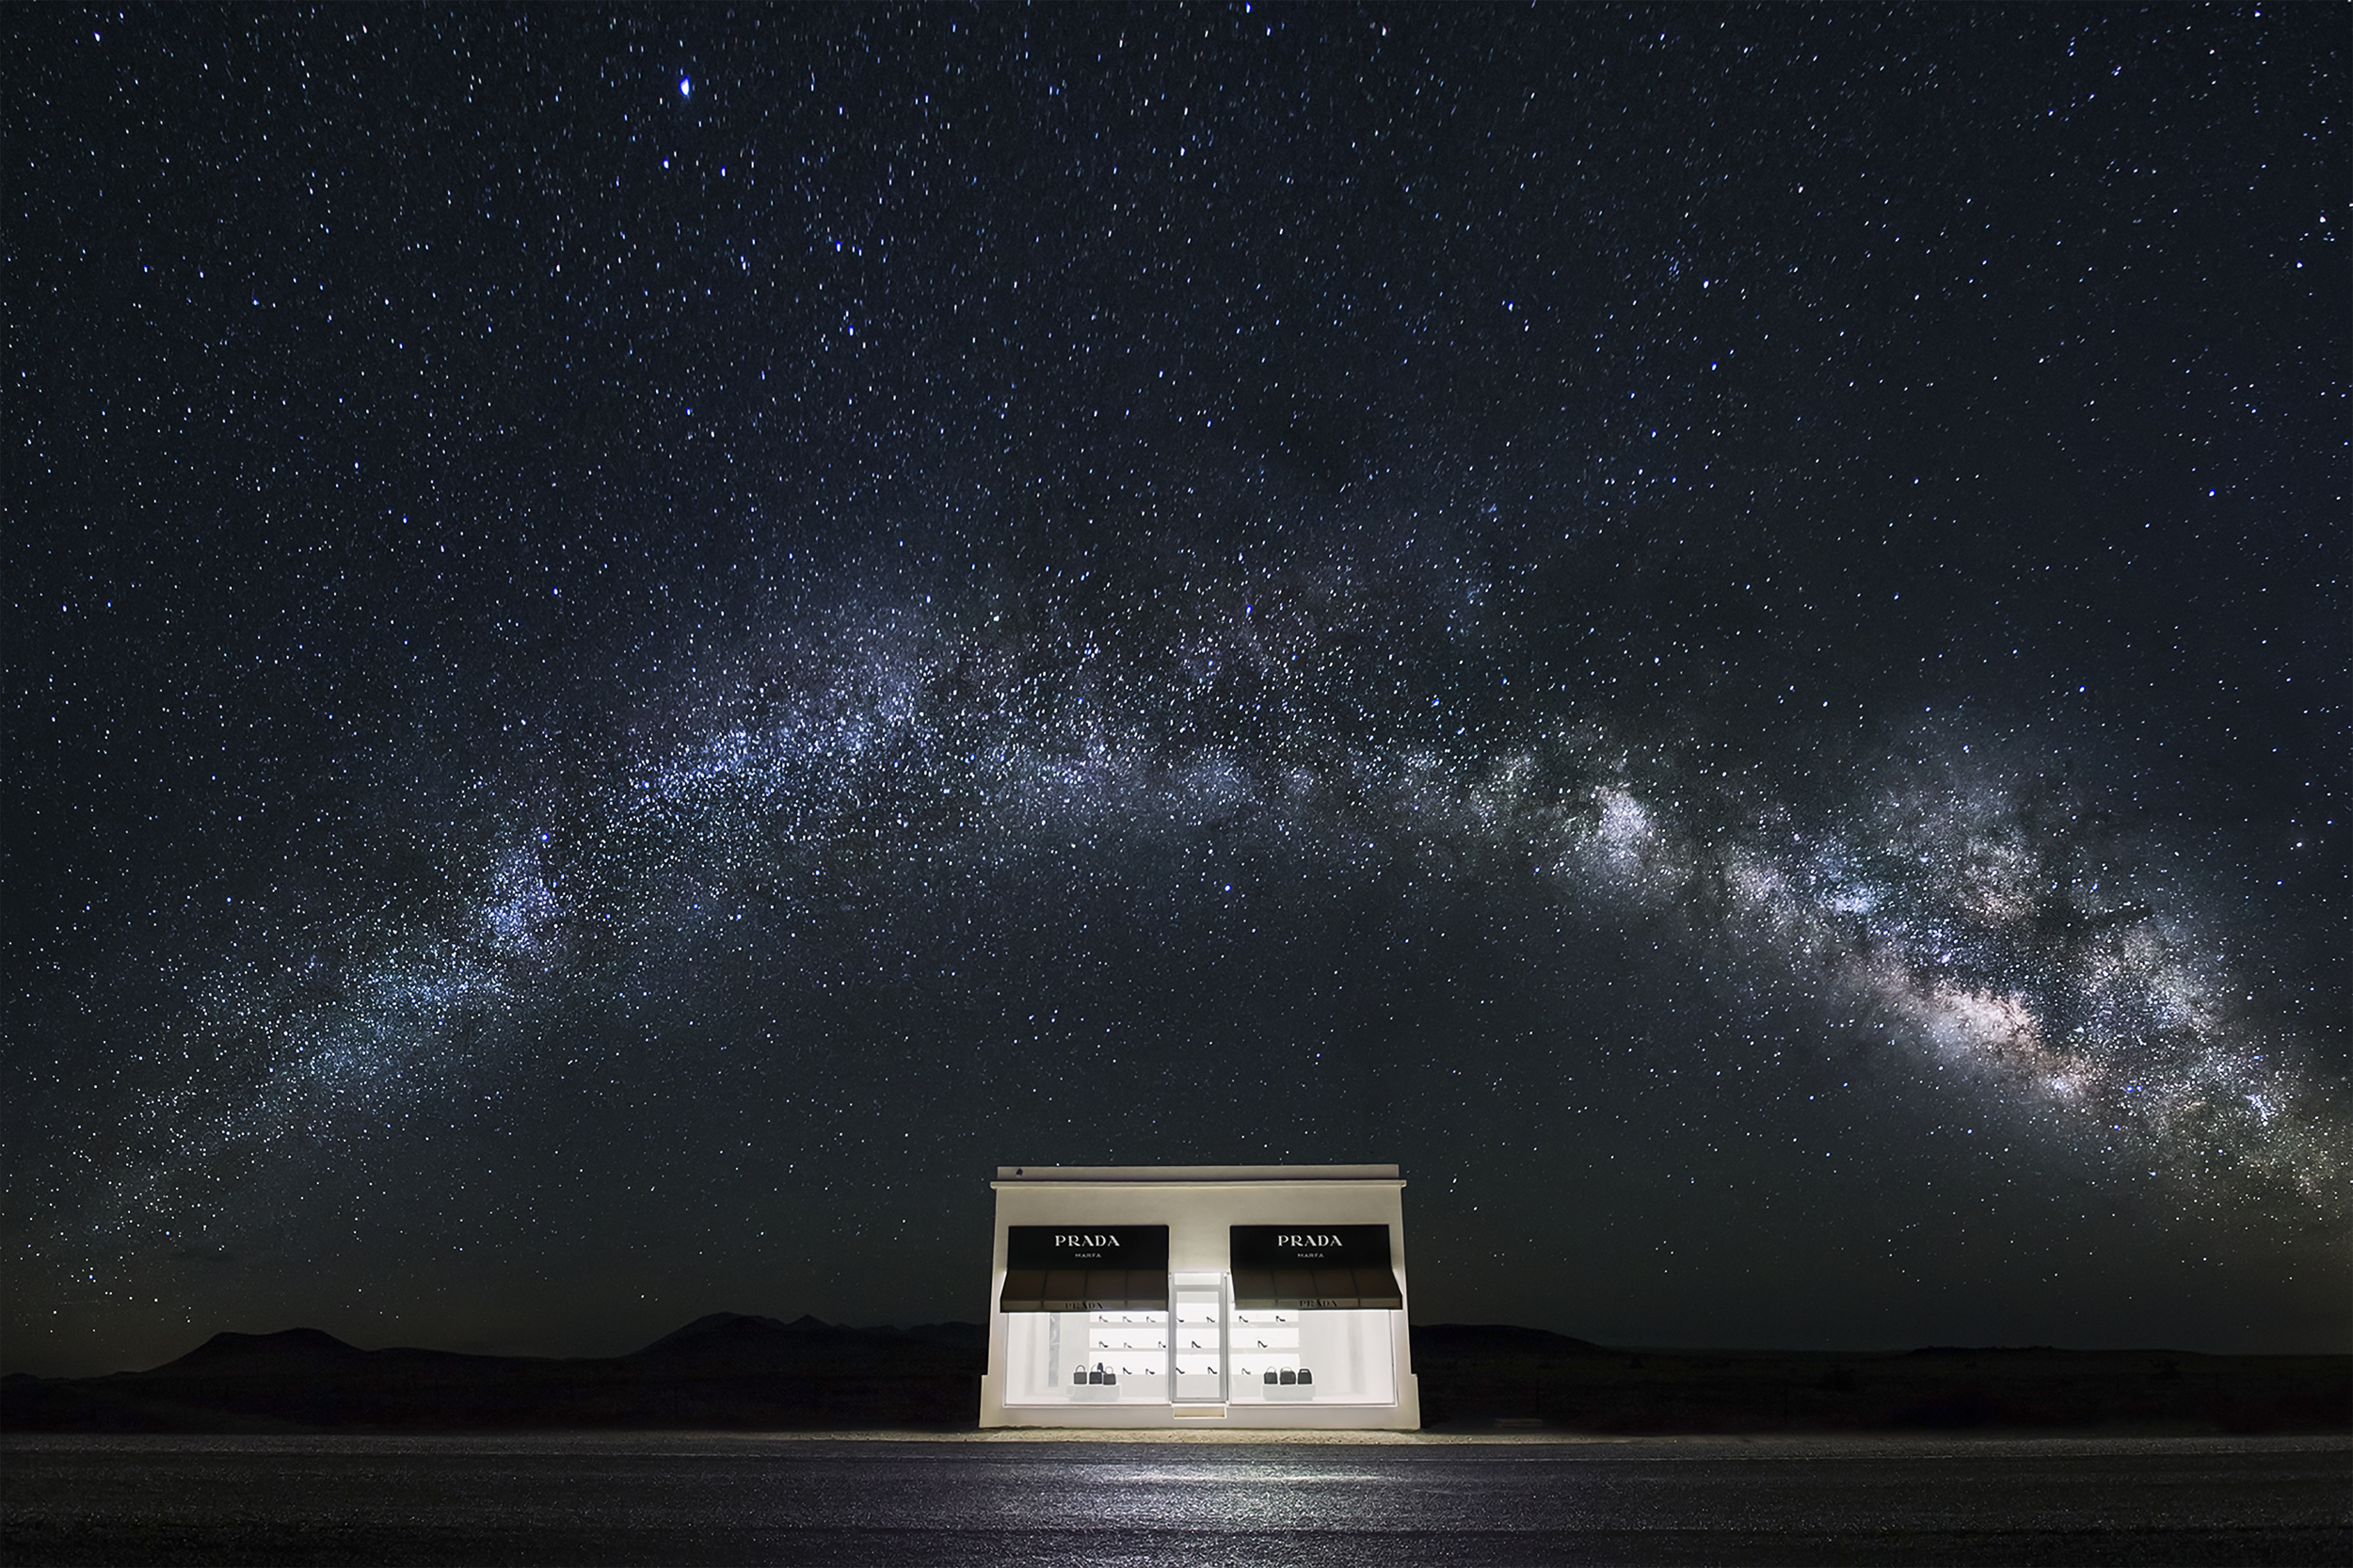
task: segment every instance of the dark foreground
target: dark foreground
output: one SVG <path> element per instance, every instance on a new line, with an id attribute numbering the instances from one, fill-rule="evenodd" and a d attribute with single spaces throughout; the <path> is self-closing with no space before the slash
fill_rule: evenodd
<path id="1" fill-rule="evenodd" d="M 839 1441 L 670 1434 L 543 1437 L 16 1437 L 1 1440 L 0 1552 L 9 1563 L 539 1563 L 1041 1564 L 1460 1565 L 1586 1563 L 2318 1563 L 2353 1561 L 2353 1440 L 2329 1437 L 2087 1439 L 1289 1443 Z"/>

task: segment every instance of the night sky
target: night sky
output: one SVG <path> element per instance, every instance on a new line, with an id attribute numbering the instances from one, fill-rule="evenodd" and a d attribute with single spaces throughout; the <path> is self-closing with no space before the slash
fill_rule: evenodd
<path id="1" fill-rule="evenodd" d="M 6 1366 L 46 1372 L 153 1365 L 219 1330 L 315 1325 L 360 1343 L 603 1354 L 718 1309 L 865 1322 L 982 1318 L 996 1164 L 1399 1161 L 1416 1320 L 1522 1322 L 1616 1344 L 1893 1347 L 1948 1342 L 2343 1350 L 2353 1341 L 2353 880 L 2344 13 L 2263 8 L 964 8 L 7 10 Z"/>

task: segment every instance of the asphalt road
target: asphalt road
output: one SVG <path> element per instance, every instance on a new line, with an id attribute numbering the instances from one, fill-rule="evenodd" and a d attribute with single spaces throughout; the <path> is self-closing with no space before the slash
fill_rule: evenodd
<path id="1" fill-rule="evenodd" d="M 1780 1440 L 1174 1442 L 817 1439 L 665 1434 L 517 1437 L 12 1437 L 1 1444 L 0 1544 L 10 1563 L 626 1563 L 1274 1565 L 1278 1568 L 1586 1563 L 2353 1563 L 2353 1438 L 2174 1438 L 1784 1441 Z"/>

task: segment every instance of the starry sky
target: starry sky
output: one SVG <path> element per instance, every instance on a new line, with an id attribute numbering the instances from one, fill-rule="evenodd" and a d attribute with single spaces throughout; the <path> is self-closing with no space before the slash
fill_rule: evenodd
<path id="1" fill-rule="evenodd" d="M 217 1330 L 316 1325 L 360 1343 L 605 1354 L 716 1309 L 867 1322 L 981 1318 L 996 1164 L 1399 1161 L 1417 1320 L 1519 1321 L 1617 1344 L 1894 1347 L 1940 1342 L 2346 1349 L 2353 1147 L 2348 689 L 2345 28 L 2332 8 L 9 8 L 8 300 L 7 1366 L 44 1373 L 152 1365 Z"/>

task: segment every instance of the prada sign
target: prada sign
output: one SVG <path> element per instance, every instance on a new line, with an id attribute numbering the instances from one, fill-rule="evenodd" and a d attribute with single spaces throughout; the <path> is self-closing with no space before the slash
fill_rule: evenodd
<path id="1" fill-rule="evenodd" d="M 1007 1269 L 1069 1269 L 1168 1270 L 1170 1227 L 1164 1225 L 1095 1224 L 1076 1224 L 1054 1225 L 1014 1225 L 1007 1228 Z"/>
<path id="2" fill-rule="evenodd" d="M 1247 1309 L 1301 1308 L 1402 1310 L 1402 1291 L 1394 1275 L 1389 1227 L 1385 1224 L 1325 1224 L 1304 1223 L 1274 1225 L 1233 1225 L 1230 1243 L 1236 1306 Z"/>
<path id="3" fill-rule="evenodd" d="M 1276 1225 L 1233 1225 L 1230 1230 L 1232 1265 L 1238 1269 L 1369 1266 L 1387 1270 L 1392 1264 L 1389 1226 L 1383 1224 L 1299 1224 Z"/>
<path id="4" fill-rule="evenodd" d="M 1165 1225 L 1061 1224 L 1008 1226 L 1005 1284 L 1000 1301 L 1000 1311 L 1165 1311 L 1168 1302 L 1169 1228 Z"/>

